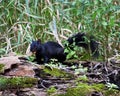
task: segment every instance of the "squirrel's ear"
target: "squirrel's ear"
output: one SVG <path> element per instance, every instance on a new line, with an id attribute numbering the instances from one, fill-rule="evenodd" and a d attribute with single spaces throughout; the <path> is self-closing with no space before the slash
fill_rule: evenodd
<path id="1" fill-rule="evenodd" d="M 41 40 L 39 39 L 38 38 L 37 42 L 41 43 Z"/>
<path id="2" fill-rule="evenodd" d="M 31 43 L 33 43 L 35 41 L 32 39 Z"/>

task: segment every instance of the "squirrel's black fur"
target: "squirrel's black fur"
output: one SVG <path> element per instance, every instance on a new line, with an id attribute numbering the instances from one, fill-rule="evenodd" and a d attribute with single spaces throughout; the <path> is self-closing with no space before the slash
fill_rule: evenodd
<path id="1" fill-rule="evenodd" d="M 73 46 L 70 45 L 75 44 L 77 46 L 85 48 L 87 50 L 89 50 L 90 49 L 93 57 L 98 58 L 99 54 L 98 48 L 99 44 L 94 38 L 93 36 L 88 37 L 88 35 L 87 37 L 85 33 L 77 32 L 79 33 L 72 35 L 74 36 L 69 37 L 67 41 L 68 41 L 68 46 L 72 49 Z M 87 41 L 87 39 L 88 39 L 88 40 Z M 90 42 L 87 42 L 88 41 Z"/>
<path id="2" fill-rule="evenodd" d="M 64 52 L 64 48 L 59 44 L 57 42 L 49 41 L 43 44 L 39 41 L 41 40 L 36 40 L 38 41 L 32 41 L 30 48 L 30 51 L 34 53 L 35 53 L 36 57 L 37 58 L 33 61 L 37 61 L 38 64 L 45 63 L 49 62 L 50 59 L 54 58 L 58 60 L 59 62 L 63 62 L 66 58 L 66 56 Z"/>
<path id="3" fill-rule="evenodd" d="M 42 44 L 40 41 L 41 40 L 36 40 L 38 41 L 32 41 L 30 48 L 30 51 L 34 53 L 35 53 L 36 57 L 37 58 L 33 61 L 37 61 L 38 64 L 45 63 L 49 62 L 50 59 L 54 58 L 61 62 L 65 61 L 66 59 L 66 57 L 67 53 L 64 53 L 64 49 L 61 45 L 56 42 L 50 41 L 47 42 Z M 87 50 L 89 50 L 90 49 L 92 53 L 93 57 L 97 57 L 99 56 L 98 47 L 99 43 L 95 40 L 94 41 L 94 37 L 91 36 L 89 39 L 90 42 L 86 42 L 86 34 L 84 33 L 80 33 L 80 32 L 68 38 L 67 43 L 68 41 L 68 45 L 71 49 L 73 48 L 69 45 L 75 44 L 75 46 L 79 46 L 85 48 Z"/>

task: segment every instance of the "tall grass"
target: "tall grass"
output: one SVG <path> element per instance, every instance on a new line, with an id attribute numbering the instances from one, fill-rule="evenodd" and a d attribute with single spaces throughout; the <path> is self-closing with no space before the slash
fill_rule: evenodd
<path id="1" fill-rule="evenodd" d="M 118 53 L 119 52 L 120 46 L 120 27 L 119 29 L 120 23 L 120 1 L 118 0 L 0 0 L 0 51 L 0 55 L 13 51 L 20 53 L 25 54 L 25 52 L 29 43 L 30 43 L 32 39 L 41 39 L 43 43 L 44 42 L 50 40 L 56 41 L 55 36 L 53 32 L 54 29 L 57 33 L 61 42 L 67 38 L 70 34 L 74 34 L 76 32 L 85 32 L 89 34 L 90 35 L 94 35 L 101 43 L 101 55 L 107 58 L 114 54 L 113 53 L 116 49 Z M 55 26 L 53 27 L 50 26 Z"/>

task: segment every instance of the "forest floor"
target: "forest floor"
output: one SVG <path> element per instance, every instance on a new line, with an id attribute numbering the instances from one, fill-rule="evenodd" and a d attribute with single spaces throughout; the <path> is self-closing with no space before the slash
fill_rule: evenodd
<path id="1" fill-rule="evenodd" d="M 79 61 L 77 60 L 67 61 L 63 64 L 59 63 L 55 61 L 48 64 L 43 65 L 39 65 L 34 63 L 27 60 L 24 56 L 10 55 L 11 56 L 1 57 L 0 60 L 0 96 L 120 96 L 120 56 L 115 56 L 111 58 L 109 58 L 107 62 L 87 61 Z"/>

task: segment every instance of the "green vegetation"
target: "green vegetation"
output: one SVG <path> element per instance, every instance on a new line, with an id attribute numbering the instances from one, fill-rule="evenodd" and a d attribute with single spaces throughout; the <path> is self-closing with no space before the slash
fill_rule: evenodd
<path id="1" fill-rule="evenodd" d="M 11 51 L 13 51 L 24 54 L 27 49 L 27 45 L 31 42 L 32 39 L 41 39 L 43 43 L 44 42 L 50 40 L 56 41 L 54 37 L 57 31 L 57 33 L 59 38 L 62 42 L 66 41 L 64 37 L 68 37 L 72 32 L 72 34 L 79 31 L 88 33 L 88 35 L 93 35 L 101 42 L 100 46 L 100 50 L 101 58 L 107 59 L 109 57 L 113 54 L 116 49 L 119 53 L 120 39 L 120 34 L 119 29 L 120 21 L 119 23 L 120 11 L 120 4 L 119 0 L 22 0 L 24 1 L 18 0 L 1 0 L 0 3 L 0 42 L 1 40 L 0 47 L 0 55 L 2 55 Z M 71 54 L 73 53 L 72 51 Z"/>
<path id="2" fill-rule="evenodd" d="M 3 73 L 4 71 L 4 67 L 5 65 L 4 64 L 0 64 L 0 73 Z"/>
<path id="3" fill-rule="evenodd" d="M 28 88 L 33 86 L 38 83 L 36 82 L 39 81 L 35 78 L 25 77 L 10 77 L 12 78 L 4 77 L 0 76 L 0 90 L 13 89 L 26 88 Z"/>
<path id="4" fill-rule="evenodd" d="M 57 92 L 57 89 L 56 88 L 52 86 L 52 88 L 51 86 L 48 90 L 47 88 L 47 92 L 48 96 L 50 96 L 56 92 Z"/>
<path id="5" fill-rule="evenodd" d="M 76 82 L 82 81 L 83 82 L 88 82 L 89 80 L 86 75 L 82 75 L 84 76 L 79 76 L 76 80 Z"/>
<path id="6" fill-rule="evenodd" d="M 105 96 L 119 96 L 120 94 L 120 92 L 117 90 L 112 89 L 108 90 L 106 90 L 105 86 L 102 84 L 98 84 L 90 85 L 83 83 L 79 83 L 78 86 L 77 86 L 73 88 L 68 88 L 66 93 L 65 94 L 55 95 L 56 96 L 85 96 L 89 95 L 93 92 L 100 92 Z"/>
<path id="7" fill-rule="evenodd" d="M 68 78 L 69 78 L 69 79 L 74 77 L 74 75 L 66 72 L 63 70 L 53 67 L 45 66 L 46 67 L 42 70 L 47 74 L 48 74 L 54 77 L 65 78 L 63 79 Z"/>
<path id="8" fill-rule="evenodd" d="M 78 59 L 77 53 L 77 49 L 75 52 L 75 50 L 72 50 L 68 47 L 66 47 L 64 52 L 67 53 L 68 53 L 66 58 L 69 59 L 73 58 Z M 74 49 L 77 47 L 75 45 Z"/>
<path id="9" fill-rule="evenodd" d="M 73 34 L 77 32 L 86 32 L 88 36 L 94 35 L 94 36 L 100 43 L 100 56 L 98 59 L 104 61 L 102 60 L 106 60 L 111 56 L 120 52 L 120 27 L 119 29 L 120 23 L 120 0 L 0 0 L 0 57 L 12 51 L 14 51 L 20 54 L 25 54 L 26 51 L 32 39 L 41 39 L 42 42 L 51 41 L 60 41 L 63 45 L 66 40 L 66 38 Z M 84 96 L 94 91 L 99 91 L 103 92 L 106 96 L 110 96 L 112 94 L 115 96 L 114 94 L 118 94 L 116 96 L 120 96 L 120 93 L 116 90 L 111 89 L 117 87 L 113 85 L 107 85 L 110 87 L 110 90 L 105 90 L 105 87 L 101 86 L 84 84 L 85 83 L 80 83 L 79 85 L 74 88 L 68 88 L 67 93 L 58 96 Z M 22 77 L 8 78 L 4 77 L 0 77 L 0 90 L 4 90 L 10 88 L 20 88 L 29 87 L 33 86 L 36 81 L 38 81 L 34 78 Z M 68 49 L 64 50 L 70 53 L 67 57 L 68 58 L 84 59 L 89 59 L 91 55 L 90 52 L 85 52 L 84 48 L 80 48 L 79 50 L 75 48 L 75 52 Z M 74 77 L 74 76 L 56 68 L 49 67 L 45 67 L 45 69 L 43 69 L 44 73 L 48 74 L 55 77 L 59 77 L 70 78 Z M 76 70 L 76 74 L 78 74 L 83 71 L 86 72 L 87 69 L 80 69 Z M 79 80 L 77 81 L 87 81 L 87 77 L 81 77 L 77 79 Z M 0 73 L 2 73 L 4 69 L 3 70 L 4 66 L 0 63 Z M 56 91 L 53 87 L 48 92 L 52 93 Z M 33 60 L 32 56 L 31 58 L 30 56 L 29 60 Z M 41 74 L 39 75 L 43 75 L 45 74 Z"/>

